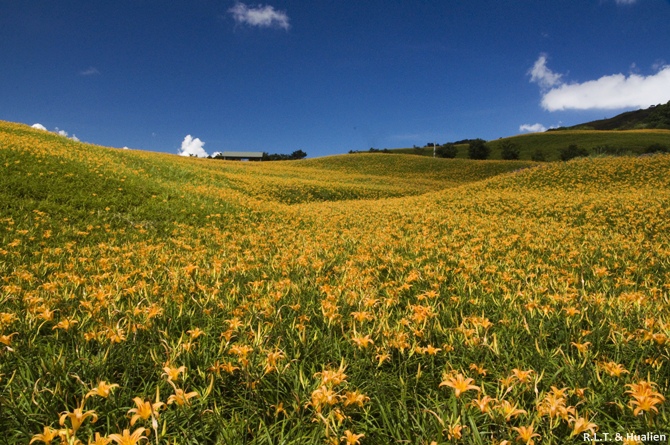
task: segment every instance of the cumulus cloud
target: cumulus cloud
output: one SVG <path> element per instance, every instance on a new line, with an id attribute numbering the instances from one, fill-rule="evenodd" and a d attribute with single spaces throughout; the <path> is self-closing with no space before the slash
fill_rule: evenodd
<path id="1" fill-rule="evenodd" d="M 69 136 L 68 132 L 64 130 L 62 130 L 57 127 L 55 129 L 55 133 L 63 137 L 65 137 L 77 142 L 81 141 L 77 138 L 75 134 L 72 134 L 72 136 Z"/>
<path id="2" fill-rule="evenodd" d="M 269 28 L 269 27 L 280 28 L 287 30 L 289 29 L 289 18 L 285 12 L 275 10 L 271 5 L 259 5 L 256 7 L 250 7 L 243 3 L 237 2 L 229 11 L 237 23 L 253 26 Z"/>
<path id="3" fill-rule="evenodd" d="M 78 142 L 80 141 L 78 137 L 74 134 L 71 136 L 69 136 L 68 132 L 64 130 L 60 130 L 57 126 L 53 132 L 63 137 L 65 137 L 75 141 Z M 39 123 L 35 123 L 30 127 L 40 130 L 44 131 L 48 131 L 46 127 L 43 125 Z"/>
<path id="4" fill-rule="evenodd" d="M 644 108 L 670 100 L 670 66 L 666 66 L 656 74 L 645 76 L 634 74 L 627 76 L 620 74 L 604 76 L 596 80 L 587 81 L 582 83 L 564 84 L 552 89 L 544 94 L 542 100 L 542 107 L 549 111 L 573 109 L 581 110 L 592 109 L 619 109 L 633 107 Z"/>
<path id="5" fill-rule="evenodd" d="M 547 67 L 547 57 L 545 54 L 541 54 L 529 72 L 527 73 L 531 75 L 531 82 L 537 83 L 542 88 L 547 89 L 552 87 L 561 83 L 562 74 L 555 73 Z"/>
<path id="6" fill-rule="evenodd" d="M 541 104 L 544 109 L 550 111 L 600 109 L 619 109 L 635 107 L 644 108 L 670 100 L 670 65 L 660 66 L 655 74 L 645 76 L 635 73 L 631 73 L 627 76 L 621 73 L 603 76 L 595 80 L 591 80 L 580 83 L 566 83 L 562 81 L 562 75 L 552 72 L 546 65 L 547 57 L 543 54 L 538 59 L 529 73 L 532 82 L 537 83 L 542 88 L 542 99 Z"/>
<path id="7" fill-rule="evenodd" d="M 543 125 L 539 123 L 535 123 L 537 124 L 524 124 L 519 127 L 519 131 L 522 132 L 529 132 L 533 133 L 536 132 L 543 132 L 547 130 L 547 128 Z"/>
<path id="8" fill-rule="evenodd" d="M 182 142 L 180 150 L 178 154 L 182 156 L 189 156 L 206 157 L 208 156 L 207 152 L 202 147 L 206 144 L 198 138 L 194 138 L 190 135 L 187 135 Z"/>

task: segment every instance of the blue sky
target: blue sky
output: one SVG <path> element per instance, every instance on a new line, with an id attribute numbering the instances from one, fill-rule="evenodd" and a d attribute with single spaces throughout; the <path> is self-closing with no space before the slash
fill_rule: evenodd
<path id="1" fill-rule="evenodd" d="M 0 119 L 33 124 L 99 145 L 176 153 L 213 153 L 226 150 L 251 150 L 285 154 L 301 148 L 312 157 L 370 148 L 403 147 L 478 137 L 492 139 L 559 125 L 570 125 L 670 101 L 670 2 L 666 0 L 445 0 L 423 1 L 371 0 L 270 0 L 259 3 L 222 0 L 39 0 L 0 0 Z"/>

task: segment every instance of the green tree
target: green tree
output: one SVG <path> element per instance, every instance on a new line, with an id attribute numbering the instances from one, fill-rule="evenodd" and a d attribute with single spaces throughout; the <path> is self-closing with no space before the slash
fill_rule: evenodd
<path id="1" fill-rule="evenodd" d="M 469 158 L 472 159 L 483 160 L 488 158 L 490 154 L 490 148 L 483 139 L 475 139 L 470 142 L 468 150 Z"/>
<path id="2" fill-rule="evenodd" d="M 590 154 L 587 149 L 579 147 L 575 144 L 571 144 L 566 148 L 560 149 L 560 160 L 567 161 L 574 158 L 581 157 L 586 157 Z"/>
<path id="3" fill-rule="evenodd" d="M 531 160 L 538 162 L 543 162 L 547 161 L 545 152 L 540 148 L 536 148 L 538 149 L 535 149 L 531 156 Z"/>
<path id="4" fill-rule="evenodd" d="M 290 159 L 302 159 L 306 157 L 307 155 L 307 153 L 302 150 L 297 150 L 293 152 L 292 152 L 290 156 Z"/>
<path id="5" fill-rule="evenodd" d="M 458 149 L 455 144 L 451 143 L 447 143 L 443 145 L 436 148 L 436 156 L 442 158 L 455 158 L 458 153 Z"/>
<path id="6" fill-rule="evenodd" d="M 506 140 L 500 143 L 501 155 L 502 159 L 507 160 L 518 160 L 520 156 L 520 147 L 519 145 L 508 140 Z"/>

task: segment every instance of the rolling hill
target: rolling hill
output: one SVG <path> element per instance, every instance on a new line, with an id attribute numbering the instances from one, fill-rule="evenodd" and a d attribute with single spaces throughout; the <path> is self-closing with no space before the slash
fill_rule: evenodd
<path id="1" fill-rule="evenodd" d="M 578 159 L 559 163 L 431 159 L 407 155 L 343 155 L 310 160 L 246 163 L 107 148 L 79 142 L 17 124 L 0 122 L 0 429 L 7 444 L 60 440 L 105 443 L 149 437 L 147 443 L 221 443 L 241 445 L 344 443 L 351 436 L 362 444 L 454 442 L 469 444 L 520 442 L 520 431 L 533 432 L 538 443 L 578 443 L 584 426 L 599 430 L 670 433 L 668 354 L 670 218 L 670 155 Z"/>
<path id="2" fill-rule="evenodd" d="M 666 104 L 661 104 L 644 109 L 622 113 L 611 118 L 593 121 L 569 127 L 562 127 L 548 131 L 579 130 L 621 130 L 644 129 L 663 129 L 670 130 L 670 101 Z"/>
<path id="3" fill-rule="evenodd" d="M 584 123 L 569 127 L 563 127 L 540 133 L 524 134 L 488 141 L 492 149 L 490 159 L 501 159 L 500 144 L 506 141 L 516 144 L 520 147 L 520 159 L 529 161 L 538 150 L 542 152 L 546 161 L 559 160 L 560 150 L 574 144 L 588 150 L 593 154 L 599 154 L 605 146 L 609 151 L 637 155 L 641 154 L 651 145 L 659 145 L 670 148 L 670 103 L 651 107 L 647 109 L 623 113 L 612 118 Z M 392 153 L 400 153 L 427 156 L 433 156 L 433 147 L 423 147 L 419 148 L 403 148 L 388 150 Z M 468 158 L 468 144 L 458 144 L 458 158 Z"/>

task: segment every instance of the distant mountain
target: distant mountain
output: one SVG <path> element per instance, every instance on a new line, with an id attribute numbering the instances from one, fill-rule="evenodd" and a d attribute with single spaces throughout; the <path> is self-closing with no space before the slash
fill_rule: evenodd
<path id="1" fill-rule="evenodd" d="M 641 109 L 636 111 L 626 112 L 611 118 L 593 121 L 569 127 L 562 127 L 548 131 L 575 130 L 621 130 L 644 129 L 670 129 L 670 101 L 663 105 L 652 106 L 646 109 Z"/>

